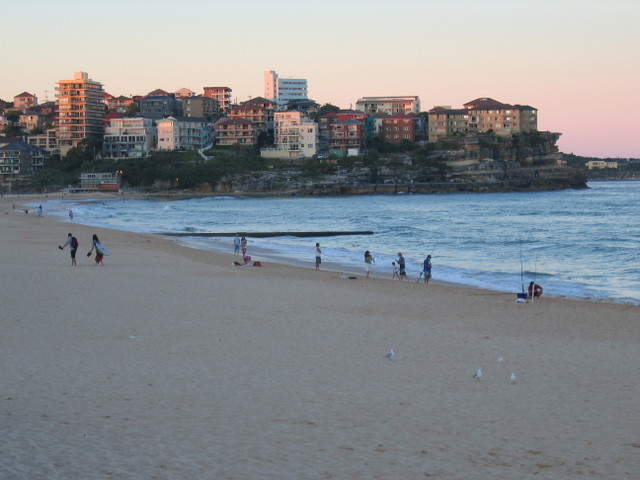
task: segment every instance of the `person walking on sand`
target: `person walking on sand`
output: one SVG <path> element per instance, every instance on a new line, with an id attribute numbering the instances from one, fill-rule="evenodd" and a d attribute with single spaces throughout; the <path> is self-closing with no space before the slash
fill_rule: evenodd
<path id="1" fill-rule="evenodd" d="M 95 266 L 101 265 L 104 266 L 103 261 L 104 252 L 104 248 L 101 243 L 97 235 L 93 233 L 92 242 L 92 249 L 88 252 L 87 256 L 89 257 L 95 248 L 96 253 L 95 256 Z"/>
<path id="2" fill-rule="evenodd" d="M 431 259 L 431 255 L 427 255 L 423 263 L 423 270 L 424 284 L 428 284 L 430 279 L 432 275 L 431 271 L 432 269 Z"/>
<path id="3" fill-rule="evenodd" d="M 58 246 L 59 249 L 62 250 L 68 245 L 70 247 L 71 263 L 72 266 L 76 266 L 76 252 L 78 248 L 79 244 L 77 239 L 71 234 L 73 233 L 68 233 L 68 236 L 65 242 L 62 246 Z"/>
<path id="4" fill-rule="evenodd" d="M 395 261 L 392 261 L 392 279 L 396 279 L 394 278 L 400 279 L 399 272 L 400 271 L 399 267 Z"/>
<path id="5" fill-rule="evenodd" d="M 321 254 L 322 254 L 319 243 L 316 243 L 315 250 L 315 268 L 316 270 L 320 270 L 321 260 Z"/>
<path id="6" fill-rule="evenodd" d="M 400 280 L 408 280 L 406 273 L 406 264 L 405 259 L 400 251 L 399 253 L 398 251 L 398 259 L 395 261 L 398 263 L 399 269 L 399 274 Z"/>
<path id="7" fill-rule="evenodd" d="M 364 254 L 364 258 L 366 274 L 366 278 L 369 278 L 372 269 L 372 265 L 375 261 L 370 252 L 370 251 L 366 250 Z"/>
<path id="8" fill-rule="evenodd" d="M 247 247 L 247 240 L 245 236 L 243 235 L 240 242 L 242 254 L 243 256 L 246 255 Z"/>
<path id="9" fill-rule="evenodd" d="M 234 256 L 235 256 L 239 255 L 240 251 L 240 245 L 241 241 L 238 233 L 237 232 L 234 238 Z"/>

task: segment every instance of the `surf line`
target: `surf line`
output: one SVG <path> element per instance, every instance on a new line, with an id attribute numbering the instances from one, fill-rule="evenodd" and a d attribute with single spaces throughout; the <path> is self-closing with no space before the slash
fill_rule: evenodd
<path id="1" fill-rule="evenodd" d="M 327 231 L 315 232 L 311 231 L 307 232 L 245 232 L 240 231 L 231 233 L 195 232 L 159 232 L 160 235 L 186 237 L 233 237 L 239 234 L 249 237 L 260 238 L 284 236 L 305 237 L 320 237 L 337 236 L 360 235 L 372 235 L 374 231 Z"/>

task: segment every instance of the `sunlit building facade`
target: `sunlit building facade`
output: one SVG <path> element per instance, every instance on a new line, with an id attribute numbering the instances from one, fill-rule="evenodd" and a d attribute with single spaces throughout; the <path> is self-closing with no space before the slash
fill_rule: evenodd
<path id="1" fill-rule="evenodd" d="M 59 80 L 56 89 L 56 124 L 58 145 L 63 155 L 71 148 L 76 146 L 79 142 L 88 137 L 93 136 L 101 137 L 104 132 L 103 118 L 105 113 L 105 107 L 103 103 L 103 87 L 101 83 L 91 80 L 86 72 L 76 72 L 72 80 Z"/>

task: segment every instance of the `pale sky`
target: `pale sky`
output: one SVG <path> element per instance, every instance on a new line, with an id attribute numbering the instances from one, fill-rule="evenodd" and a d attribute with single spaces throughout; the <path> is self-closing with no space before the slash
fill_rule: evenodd
<path id="1" fill-rule="evenodd" d="M 478 97 L 490 97 L 504 103 L 529 105 L 539 109 L 539 129 L 563 133 L 558 145 L 563 152 L 589 156 L 640 158 L 640 0 L 224 0 L 0 0 L 4 28 L 0 48 L 0 98 L 9 101 L 24 91 L 38 95 L 39 101 L 54 100 L 56 81 L 72 78 L 75 71 L 85 71 L 114 96 L 145 94 L 157 88 L 172 92 L 184 87 L 201 94 L 204 86 L 228 86 L 238 102 L 263 94 L 263 71 L 274 70 L 282 77 L 307 78 L 310 99 L 348 109 L 362 96 L 419 95 L 423 112 L 441 104 L 457 108 Z"/>

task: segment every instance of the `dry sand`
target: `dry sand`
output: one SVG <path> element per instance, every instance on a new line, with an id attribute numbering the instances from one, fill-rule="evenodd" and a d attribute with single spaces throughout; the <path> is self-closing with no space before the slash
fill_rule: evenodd
<path id="1" fill-rule="evenodd" d="M 533 304 L 517 304 L 513 295 L 456 287 L 376 279 L 344 280 L 337 273 L 266 263 L 262 268 L 229 266 L 234 256 L 184 248 L 165 238 L 81 226 L 11 210 L 12 197 L 0 201 L 1 323 L 1 383 L 0 478 L 5 479 L 413 479 L 640 478 L 639 307 L 547 298 Z M 99 268 L 86 255 L 92 233 L 98 233 L 112 253 Z M 78 267 L 70 267 L 69 252 L 56 249 L 70 231 L 79 238 Z M 480 366 L 485 372 L 480 382 L 471 377 Z M 382 357 L 391 347 L 397 354 L 392 361 Z M 509 379 L 513 371 L 519 379 L 514 386 Z"/>

